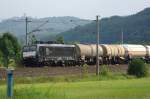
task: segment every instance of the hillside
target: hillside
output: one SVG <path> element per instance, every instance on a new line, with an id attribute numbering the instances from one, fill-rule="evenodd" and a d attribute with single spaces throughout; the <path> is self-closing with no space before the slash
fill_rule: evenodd
<path id="1" fill-rule="evenodd" d="M 103 43 L 120 43 L 121 41 L 121 33 L 123 30 L 124 34 L 124 42 L 127 43 L 137 43 L 146 42 L 150 42 L 150 8 L 147 8 L 140 12 L 139 13 L 127 16 L 114 16 L 109 18 L 105 18 L 101 19 L 100 24 L 100 42 Z M 95 43 L 96 39 L 96 23 L 94 22 L 91 23 L 84 26 L 79 26 L 73 29 L 71 29 L 60 34 L 59 33 L 59 37 L 60 35 L 64 37 L 66 41 L 79 41 L 83 43 Z"/>
<path id="2" fill-rule="evenodd" d="M 75 17 L 66 16 L 64 17 L 55 17 L 39 18 L 40 19 L 36 18 L 31 18 L 30 16 L 29 21 L 33 21 L 28 23 L 28 30 L 29 32 L 33 30 L 39 26 L 44 23 L 48 20 L 48 23 L 47 23 L 41 27 L 39 29 L 43 30 L 41 31 L 35 32 L 36 37 L 43 40 L 52 38 L 54 36 L 52 35 L 60 34 L 58 33 L 63 32 L 73 28 L 79 25 L 82 25 L 80 26 L 87 24 L 91 22 L 90 20 L 86 20 L 77 18 Z M 25 17 L 15 17 L 5 20 L 1 21 L 0 24 L 0 33 L 6 32 L 10 32 L 12 33 L 21 39 L 24 38 L 25 34 Z"/>

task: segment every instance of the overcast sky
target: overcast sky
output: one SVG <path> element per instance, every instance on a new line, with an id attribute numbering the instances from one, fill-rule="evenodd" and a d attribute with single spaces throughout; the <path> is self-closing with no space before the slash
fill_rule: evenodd
<path id="1" fill-rule="evenodd" d="M 25 12 L 28 16 L 30 16 L 40 18 L 44 17 L 63 16 L 73 16 L 81 18 L 90 19 L 94 19 L 96 15 L 99 15 L 103 17 L 107 17 L 115 15 L 128 15 L 133 14 L 144 9 L 145 8 L 150 7 L 150 0 L 0 0 L 0 20 L 16 16 L 23 16 Z"/>

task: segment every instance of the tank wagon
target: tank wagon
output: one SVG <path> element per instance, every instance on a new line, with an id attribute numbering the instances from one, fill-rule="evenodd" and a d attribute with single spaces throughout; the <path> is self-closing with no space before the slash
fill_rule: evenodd
<path id="1" fill-rule="evenodd" d="M 96 63 L 96 45 L 92 44 L 76 44 L 75 46 L 76 50 L 77 60 L 79 62 L 84 62 L 89 64 L 93 64 Z M 98 46 L 99 54 L 98 52 L 99 56 L 99 57 L 103 56 L 103 51 L 101 46 L 100 45 Z"/>
<path id="2" fill-rule="evenodd" d="M 138 57 L 143 58 L 147 57 L 146 56 L 147 51 L 147 47 L 146 47 L 142 45 L 132 45 L 126 44 L 122 46 L 124 47 L 126 54 L 125 52 L 125 57 L 130 59 Z"/>
<path id="3" fill-rule="evenodd" d="M 104 63 L 110 64 L 111 62 L 111 64 L 116 63 L 120 63 L 122 59 L 123 61 L 125 54 L 125 50 L 123 46 L 121 45 L 110 45 L 102 44 L 101 46 L 103 50 L 103 54 L 104 53 L 102 58 Z"/>
<path id="4" fill-rule="evenodd" d="M 150 60 L 150 46 L 145 46 L 146 48 L 146 61 L 149 62 Z"/>
<path id="5" fill-rule="evenodd" d="M 129 62 L 131 59 L 136 58 L 141 58 L 147 61 L 149 61 L 150 59 L 150 46 L 137 45 L 129 44 L 118 45 L 110 44 L 100 44 L 98 48 L 99 52 L 99 60 L 101 64 L 119 64 Z M 95 65 L 96 61 L 96 45 L 92 44 L 78 44 L 77 43 L 76 48 L 77 59 L 87 63 L 94 63 Z"/>
<path id="6" fill-rule="evenodd" d="M 25 46 L 23 49 L 23 60 L 25 64 L 30 63 L 46 64 L 55 65 L 78 65 L 82 63 L 92 64 L 96 64 L 96 44 L 78 44 L 74 45 L 58 44 L 37 44 L 35 45 L 29 46 Z M 145 45 L 122 44 L 124 45 L 106 44 L 101 44 L 98 46 L 99 54 L 98 52 L 99 58 L 99 60 L 101 64 L 117 64 L 124 63 L 129 61 L 133 58 L 141 58 L 147 61 L 149 61 L 150 59 L 150 46 Z"/>

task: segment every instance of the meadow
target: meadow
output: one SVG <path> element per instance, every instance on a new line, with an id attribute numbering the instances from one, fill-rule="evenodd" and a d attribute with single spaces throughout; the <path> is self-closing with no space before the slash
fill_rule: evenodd
<path id="1" fill-rule="evenodd" d="M 23 84 L 18 84 L 14 85 L 14 99 L 150 99 L 150 78 L 148 77 L 149 78 L 145 78 L 137 79 L 139 78 L 125 79 L 107 80 L 98 81 L 94 80 L 90 81 L 86 81 L 68 82 L 53 82 L 41 83 Z M 4 85 L 0 85 L 0 99 L 7 99 L 6 94 L 6 86 Z"/>

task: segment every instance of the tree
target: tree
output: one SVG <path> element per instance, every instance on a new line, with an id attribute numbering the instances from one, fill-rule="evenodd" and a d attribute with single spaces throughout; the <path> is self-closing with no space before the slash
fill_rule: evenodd
<path id="1" fill-rule="evenodd" d="M 0 38 L 0 49 L 3 54 L 2 57 L 3 55 L 3 65 L 8 68 L 9 61 L 10 59 L 14 59 L 16 63 L 17 63 L 20 58 L 20 53 L 21 55 L 20 50 L 21 48 L 16 37 L 9 33 L 4 33 Z"/>
<path id="2" fill-rule="evenodd" d="M 3 56 L 2 58 L 3 55 L 1 51 L 0 52 L 0 68 L 2 66 L 3 62 Z"/>
<path id="3" fill-rule="evenodd" d="M 80 42 L 78 41 L 69 41 L 65 43 L 67 44 L 71 44 L 75 45 L 76 44 L 80 44 Z"/>
<path id="4" fill-rule="evenodd" d="M 57 43 L 64 44 L 64 39 L 61 35 L 60 37 L 57 37 L 56 41 Z"/>
<path id="5" fill-rule="evenodd" d="M 31 40 L 31 44 L 35 44 L 37 41 L 37 40 L 35 36 L 36 35 L 32 35 Z"/>

